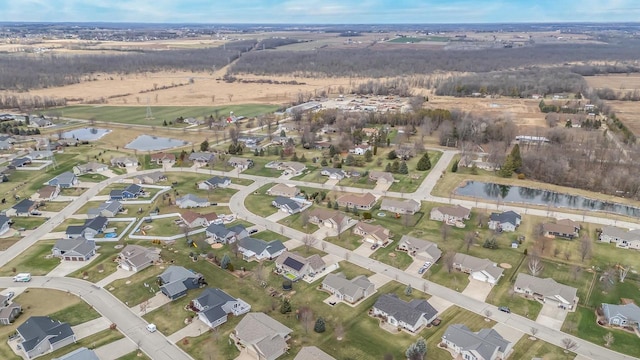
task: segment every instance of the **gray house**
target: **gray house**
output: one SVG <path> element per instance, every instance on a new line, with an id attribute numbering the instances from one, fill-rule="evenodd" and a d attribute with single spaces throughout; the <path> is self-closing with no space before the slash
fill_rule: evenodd
<path id="1" fill-rule="evenodd" d="M 241 225 L 236 225 L 228 228 L 221 224 L 210 224 L 207 228 L 205 233 L 207 237 L 206 241 L 211 244 L 216 243 L 221 243 L 225 244 L 232 243 L 240 239 L 247 237 L 248 233 L 245 227 Z"/>
<path id="2" fill-rule="evenodd" d="M 7 216 L 30 216 L 32 211 L 33 211 L 37 208 L 37 204 L 35 202 L 28 199 L 23 199 L 5 212 Z"/>
<path id="3" fill-rule="evenodd" d="M 0 215 L 0 235 L 2 235 L 9 231 L 11 223 L 11 219 L 8 217 L 4 215 Z"/>
<path id="4" fill-rule="evenodd" d="M 208 207 L 211 203 L 206 199 L 198 197 L 192 194 L 188 194 L 176 200 L 176 205 L 180 208 L 187 208 Z"/>
<path id="5" fill-rule="evenodd" d="M 72 172 L 68 171 L 61 174 L 50 180 L 49 179 L 48 185 L 55 186 L 60 186 L 60 188 L 69 188 L 74 186 L 79 183 L 77 176 Z"/>
<path id="6" fill-rule="evenodd" d="M 52 249 L 53 256 L 58 257 L 63 260 L 72 261 L 85 261 L 90 259 L 96 252 L 95 240 L 88 240 L 81 236 L 70 239 L 63 239 L 56 241 L 56 242 Z"/>
<path id="7" fill-rule="evenodd" d="M 515 231 L 521 222 L 521 215 L 513 211 L 508 211 L 500 213 L 491 213 L 488 224 L 489 229 L 498 231 L 502 231 L 511 232 Z"/>
<path id="8" fill-rule="evenodd" d="M 603 302 L 602 307 L 602 312 L 608 324 L 612 326 L 630 327 L 634 327 L 640 330 L 640 307 L 633 303 L 622 305 L 607 304 Z"/>
<path id="9" fill-rule="evenodd" d="M 107 218 L 103 216 L 98 216 L 92 219 L 87 219 L 83 225 L 71 225 L 67 227 L 66 232 L 66 238 L 70 239 L 79 237 L 81 236 L 91 240 L 104 231 L 108 222 Z"/>
<path id="10" fill-rule="evenodd" d="M 189 155 L 188 160 L 194 162 L 192 163 L 198 164 L 203 166 L 208 164 L 210 162 L 215 159 L 215 155 L 214 153 L 206 152 L 194 152 Z"/>
<path id="11" fill-rule="evenodd" d="M 17 333 L 20 338 L 20 345 L 27 359 L 30 359 L 45 353 L 56 350 L 65 346 L 76 342 L 76 338 L 74 333 L 69 324 L 54 320 L 46 316 L 33 316 L 28 319 L 16 329 Z"/>
<path id="12" fill-rule="evenodd" d="M 328 274 L 324 279 L 322 283 L 322 289 L 328 291 L 341 301 L 346 301 L 353 304 L 375 292 L 375 287 L 373 283 L 369 281 L 367 277 L 363 275 L 358 276 L 350 280 L 346 279 L 346 276 L 342 273 L 337 274 Z"/>
<path id="13" fill-rule="evenodd" d="M 128 244 L 121 252 L 118 256 L 117 261 L 120 267 L 125 270 L 136 272 L 152 265 L 160 260 L 160 249 L 152 247 L 148 248 L 142 247 L 143 246 Z"/>
<path id="14" fill-rule="evenodd" d="M 238 240 L 238 249 L 243 255 L 243 259 L 247 261 L 254 259 L 258 261 L 274 259 L 286 251 L 286 248 L 280 240 L 273 240 L 268 242 L 264 240 L 247 237 Z"/>
<path id="15" fill-rule="evenodd" d="M 95 173 L 104 171 L 108 170 L 108 166 L 105 164 L 103 164 L 95 162 L 89 162 L 85 164 L 79 164 L 73 167 L 73 171 L 76 175 L 80 175 L 90 173 Z"/>
<path id="16" fill-rule="evenodd" d="M 507 358 L 512 349 L 513 344 L 504 338 L 493 329 L 482 329 L 478 332 L 474 332 L 462 324 L 453 324 L 448 327 L 442 337 L 442 342 L 457 355 L 466 360 L 494 360 Z"/>
<path id="17" fill-rule="evenodd" d="M 540 278 L 523 273 L 519 273 L 514 284 L 514 292 L 531 296 L 537 300 L 547 303 L 548 302 L 554 304 L 563 309 L 572 310 L 577 302 L 577 289 L 557 282 L 551 278 Z"/>
<path id="18" fill-rule="evenodd" d="M 174 300 L 178 298 L 186 295 L 188 290 L 192 289 L 196 289 L 206 284 L 203 275 L 194 272 L 180 266 L 169 266 L 163 273 L 158 276 L 158 280 L 160 284 L 160 289 L 170 300 Z"/>
<path id="19" fill-rule="evenodd" d="M 442 252 L 435 243 L 425 240 L 406 235 L 403 235 L 400 241 L 397 246 L 398 250 L 406 251 L 408 254 L 417 259 L 434 263 L 440 259 Z"/>
<path id="20" fill-rule="evenodd" d="M 96 208 L 92 208 L 87 210 L 87 217 L 90 219 L 100 216 L 107 217 L 114 217 L 123 210 L 123 205 L 119 201 L 115 200 L 101 204 Z"/>
<path id="21" fill-rule="evenodd" d="M 306 207 L 303 203 L 290 198 L 287 198 L 282 196 L 278 196 L 272 200 L 272 205 L 280 210 L 289 214 L 295 214 L 300 212 Z"/>
<path id="22" fill-rule="evenodd" d="M 82 347 L 77 349 L 58 358 L 53 359 L 55 360 L 100 360 L 94 351 L 86 348 L 87 347 Z"/>
<path id="23" fill-rule="evenodd" d="M 263 313 L 249 313 L 239 322 L 231 336 L 233 340 L 239 343 L 246 348 L 247 353 L 255 359 L 264 360 L 274 360 L 284 354 L 289 348 L 287 342 L 290 338 L 292 330 L 267 315 Z"/>
<path id="24" fill-rule="evenodd" d="M 207 190 L 219 188 L 224 188 L 228 187 L 231 183 L 231 180 L 227 177 L 225 177 L 215 176 L 211 178 L 198 184 L 198 188 L 202 190 Z"/>
<path id="25" fill-rule="evenodd" d="M 191 306 L 197 310 L 199 319 L 205 323 L 209 327 L 214 328 L 226 322 L 228 314 L 232 314 L 235 316 L 239 316 L 250 311 L 251 306 L 243 300 L 232 297 L 222 290 L 217 288 L 206 288 L 199 297 L 195 299 L 191 302 Z"/>
<path id="26" fill-rule="evenodd" d="M 5 325 L 9 325 L 21 314 L 22 310 L 21 305 L 14 303 L 9 304 L 9 296 L 3 295 L 0 294 L 0 324 Z"/>
<path id="27" fill-rule="evenodd" d="M 409 302 L 406 302 L 400 299 L 394 294 L 383 294 L 377 300 L 373 307 L 373 314 L 382 317 L 391 325 L 401 327 L 413 333 L 418 332 L 422 327 L 427 325 L 436 319 L 437 314 L 437 310 L 430 305 L 425 299 L 414 299 Z"/>

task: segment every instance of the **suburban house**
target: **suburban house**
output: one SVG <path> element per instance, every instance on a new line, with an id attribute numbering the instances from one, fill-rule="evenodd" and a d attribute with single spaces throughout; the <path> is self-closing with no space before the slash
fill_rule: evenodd
<path id="1" fill-rule="evenodd" d="M 76 342 L 76 336 L 68 323 L 63 323 L 52 319 L 47 316 L 33 316 L 28 319 L 16 329 L 18 335 L 20 339 L 20 345 L 27 359 L 30 359 L 48 352 L 56 350 L 65 346 Z"/>
<path id="2" fill-rule="evenodd" d="M 125 246 L 118 256 L 117 260 L 119 267 L 127 271 L 138 272 L 160 261 L 160 249 L 152 247 L 147 248 L 142 246 L 129 244 L 130 245 Z"/>
<path id="3" fill-rule="evenodd" d="M 118 201 L 109 201 L 99 205 L 97 208 L 91 208 L 87 210 L 87 217 L 90 219 L 100 216 L 107 217 L 107 218 L 114 217 L 123 210 L 122 204 Z"/>
<path id="4" fill-rule="evenodd" d="M 207 238 L 206 241 L 210 244 L 216 243 L 220 243 L 227 244 L 232 243 L 240 239 L 248 236 L 248 232 L 244 226 L 240 225 L 236 225 L 229 228 L 221 224 L 214 223 L 209 225 L 206 230 L 206 234 Z"/>
<path id="5" fill-rule="evenodd" d="M 371 193 L 367 193 L 362 195 L 351 194 L 347 194 L 340 197 L 336 200 L 339 206 L 346 207 L 350 209 L 355 208 L 361 210 L 369 210 L 375 205 L 376 201 L 376 197 Z"/>
<path id="6" fill-rule="evenodd" d="M 266 191 L 266 194 L 272 196 L 280 196 L 288 198 L 292 198 L 298 195 L 300 191 L 297 187 L 280 183 L 275 185 Z"/>
<path id="7" fill-rule="evenodd" d="M 434 263 L 438 261 L 442 254 L 442 252 L 435 243 L 406 235 L 403 235 L 397 246 L 396 250 L 406 251 L 411 256 L 417 259 Z"/>
<path id="8" fill-rule="evenodd" d="M 199 297 L 191 301 L 191 308 L 197 311 L 199 319 L 209 327 L 214 328 L 226 322 L 228 314 L 232 314 L 238 316 L 249 312 L 251 308 L 249 304 L 239 298 L 237 299 L 232 297 L 222 290 L 217 288 L 208 288 L 203 291 Z"/>
<path id="9" fill-rule="evenodd" d="M 356 235 L 362 236 L 364 242 L 385 246 L 390 240 L 391 235 L 389 230 L 379 225 L 375 225 L 367 223 L 360 221 L 355 225 L 352 232 Z"/>
<path id="10" fill-rule="evenodd" d="M 521 222 L 521 215 L 513 211 L 508 211 L 500 213 L 491 213 L 488 224 L 489 229 L 498 231 L 513 232 L 517 229 Z"/>
<path id="11" fill-rule="evenodd" d="M 444 222 L 449 225 L 464 224 L 464 220 L 469 220 L 471 214 L 471 210 L 466 208 L 459 205 L 454 206 L 447 206 L 435 207 L 431 210 L 430 215 L 430 219 Z"/>
<path id="12" fill-rule="evenodd" d="M 351 218 L 338 211 L 320 208 L 315 208 L 309 211 L 309 222 L 316 225 L 321 226 L 321 225 L 330 228 L 342 231 L 347 227 Z"/>
<path id="13" fill-rule="evenodd" d="M 329 355 L 315 346 L 306 346 L 301 348 L 301 349 L 293 360 L 336 360 L 335 358 Z"/>
<path id="14" fill-rule="evenodd" d="M 289 214 L 295 214 L 300 212 L 312 205 L 308 202 L 304 202 L 301 200 L 297 200 L 281 196 L 278 196 L 272 200 L 272 205 L 280 210 Z"/>
<path id="15" fill-rule="evenodd" d="M 265 314 L 260 312 L 255 312 L 246 314 L 240 321 L 230 336 L 237 344 L 246 349 L 248 355 L 258 360 L 274 360 L 283 355 L 289 348 L 287 342 L 290 338 L 292 330 Z"/>
<path id="16" fill-rule="evenodd" d="M 548 303 L 556 304 L 560 308 L 568 310 L 572 310 L 577 303 L 578 299 L 576 295 L 578 289 L 558 283 L 553 278 L 540 278 L 523 273 L 519 273 L 514 284 L 514 292 L 524 294 L 544 303 Z"/>
<path id="17" fill-rule="evenodd" d="M 206 152 L 194 152 L 190 154 L 189 155 L 188 160 L 192 162 L 196 165 L 203 166 L 205 166 L 215 159 L 215 155 L 214 153 Z"/>
<path id="18" fill-rule="evenodd" d="M 227 177 L 215 176 L 211 178 L 198 184 L 198 189 L 205 190 L 210 190 L 218 188 L 224 188 L 228 187 L 231 183 L 231 179 Z"/>
<path id="19" fill-rule="evenodd" d="M 6 211 L 6 216 L 30 216 L 32 212 L 37 209 L 37 203 L 28 199 L 24 199 L 19 202 Z"/>
<path id="20" fill-rule="evenodd" d="M 545 237 L 553 238 L 560 237 L 560 238 L 573 239 L 577 237 L 581 228 L 580 224 L 574 221 L 567 219 L 562 219 L 564 220 L 559 220 L 555 223 L 547 223 L 543 224 L 543 232 Z"/>
<path id="21" fill-rule="evenodd" d="M 68 261 L 86 261 L 96 254 L 96 246 L 94 240 L 89 240 L 81 236 L 70 239 L 63 239 L 56 241 L 56 242 L 52 249 L 53 256 Z"/>
<path id="22" fill-rule="evenodd" d="M 130 199 L 134 199 L 143 194 L 144 192 L 141 186 L 135 184 L 131 184 L 122 189 L 118 190 L 118 189 L 111 190 L 109 195 L 111 200 L 116 200 L 120 201 Z"/>
<path id="23" fill-rule="evenodd" d="M 36 118 L 31 119 L 28 127 L 39 128 L 49 127 L 55 125 L 49 119 L 36 117 Z"/>
<path id="24" fill-rule="evenodd" d="M 90 240 L 95 238 L 98 234 L 103 233 L 105 229 L 108 222 L 108 218 L 102 216 L 98 216 L 92 219 L 87 219 L 83 225 L 72 225 L 68 226 L 65 233 L 67 239 L 71 239 L 79 237 L 83 237 Z"/>
<path id="25" fill-rule="evenodd" d="M 21 168 L 28 165 L 32 163 L 32 159 L 28 157 L 20 157 L 18 158 L 14 158 L 10 163 L 9 167 L 10 169 L 14 169 Z"/>
<path id="26" fill-rule="evenodd" d="M 4 295 L 0 295 L 0 325 L 9 325 L 14 322 L 15 319 L 22 313 L 22 309 L 20 305 L 13 302 L 9 303 L 10 297 Z"/>
<path id="27" fill-rule="evenodd" d="M 0 235 L 4 235 L 5 233 L 9 231 L 11 224 L 12 223 L 10 218 L 4 215 L 0 215 Z"/>
<path id="28" fill-rule="evenodd" d="M 227 162 L 227 164 L 236 168 L 240 171 L 243 171 L 249 168 L 253 167 L 254 163 L 252 159 L 248 158 L 235 157 L 231 157 Z"/>
<path id="29" fill-rule="evenodd" d="M 362 275 L 356 277 L 350 280 L 346 279 L 346 276 L 342 273 L 334 274 L 330 272 L 323 280 L 322 285 L 322 289 L 327 291 L 334 295 L 338 299 L 353 304 L 366 297 L 372 295 L 375 291 L 375 286 L 366 276 Z"/>
<path id="30" fill-rule="evenodd" d="M 381 203 L 380 210 L 392 212 L 398 214 L 407 214 L 412 215 L 419 211 L 421 207 L 421 203 L 413 199 L 401 200 L 392 199 L 388 198 L 384 198 Z"/>
<path id="31" fill-rule="evenodd" d="M 306 165 L 303 163 L 295 161 L 272 161 L 265 165 L 265 168 L 273 168 L 283 172 L 284 175 L 298 175 L 303 173 L 303 171 L 307 169 Z"/>
<path id="32" fill-rule="evenodd" d="M 36 192 L 36 196 L 37 200 L 46 201 L 50 201 L 54 199 L 59 196 L 61 190 L 59 185 L 54 186 L 48 185 L 46 185 L 40 189 Z"/>
<path id="33" fill-rule="evenodd" d="M 502 337 L 499 333 L 492 329 L 482 329 L 477 332 L 473 332 L 466 326 L 462 324 L 453 324 L 448 327 L 442 337 L 442 342 L 448 349 L 453 351 L 456 355 L 465 360 L 491 360 L 506 359 L 511 352 L 513 344 Z"/>
<path id="34" fill-rule="evenodd" d="M 357 155 L 364 155 L 367 150 L 372 151 L 372 147 L 370 145 L 360 144 L 361 145 L 356 145 L 356 146 L 350 149 L 349 148 L 349 153 Z"/>
<path id="35" fill-rule="evenodd" d="M 132 178 L 134 184 L 155 184 L 159 182 L 166 181 L 167 179 L 166 175 L 165 174 L 159 171 L 154 172 L 140 175 L 138 175 Z"/>
<path id="36" fill-rule="evenodd" d="M 171 300 L 173 300 L 186 295 L 188 290 L 196 289 L 206 284 L 204 277 L 200 274 L 186 269 L 186 268 L 179 266 L 175 266 L 171 265 L 163 273 L 158 276 L 158 280 L 161 292 Z"/>
<path id="37" fill-rule="evenodd" d="M 27 216 L 34 215 L 34 211 L 39 207 L 40 203 L 33 201 L 29 199 L 23 199 L 10 208 L 5 211 L 6 216 Z"/>
<path id="38" fill-rule="evenodd" d="M 640 250 L 640 229 L 632 230 L 627 231 L 623 229 L 611 226 L 604 226 L 599 236 L 599 240 L 602 242 L 610 243 L 612 242 L 616 244 L 616 247 L 630 249 Z"/>
<path id="39" fill-rule="evenodd" d="M 342 180 L 345 176 L 346 178 L 346 174 L 342 169 L 325 167 L 326 168 L 322 168 L 321 172 L 320 172 L 322 176 L 327 176 L 330 178 L 328 179 L 337 180 Z"/>
<path id="40" fill-rule="evenodd" d="M 406 302 L 398 298 L 396 294 L 382 294 L 376 301 L 372 309 L 374 316 L 381 316 L 389 325 L 400 327 L 413 333 L 417 332 L 436 319 L 438 311 L 423 299 L 414 299 L 409 302 Z"/>
<path id="41" fill-rule="evenodd" d="M 193 228 L 207 226 L 212 223 L 218 219 L 218 215 L 214 212 L 206 214 L 202 214 L 189 210 L 184 210 L 180 215 L 184 224 L 189 228 Z"/>
<path id="42" fill-rule="evenodd" d="M 133 157 L 117 157 L 110 160 L 111 166 L 124 168 L 133 167 L 137 167 L 138 165 L 138 159 Z"/>
<path id="43" fill-rule="evenodd" d="M 48 181 L 48 185 L 53 186 L 60 186 L 60 188 L 69 188 L 74 186 L 79 183 L 77 176 L 72 172 L 68 171 L 63 173 Z"/>
<path id="44" fill-rule="evenodd" d="M 270 260 L 279 256 L 287 249 L 280 240 L 273 240 L 268 242 L 264 240 L 252 238 L 248 236 L 238 239 L 238 249 L 243 254 L 243 258 L 245 261 L 249 261 L 253 259 L 260 261 L 268 259 Z"/>
<path id="45" fill-rule="evenodd" d="M 459 253 L 456 253 L 453 258 L 453 267 L 458 270 L 465 273 L 470 274 L 473 279 L 480 281 L 486 282 L 492 285 L 495 285 L 503 275 L 503 269 L 499 267 L 493 262 L 487 259 L 482 259 L 468 255 Z"/>
<path id="46" fill-rule="evenodd" d="M 191 208 L 206 207 L 210 206 L 210 202 L 206 199 L 198 197 L 192 194 L 188 194 L 176 200 L 176 205 L 180 208 L 184 209 L 185 208 Z"/>
<path id="47" fill-rule="evenodd" d="M 50 150 L 38 150 L 34 151 L 31 151 L 27 156 L 33 160 L 37 160 L 48 159 L 52 158 L 54 155 L 52 151 Z"/>
<path id="48" fill-rule="evenodd" d="M 395 179 L 392 173 L 388 172 L 378 171 L 372 170 L 371 172 L 370 170 L 368 177 L 370 181 L 375 182 L 378 184 L 392 184 L 395 180 Z"/>
<path id="49" fill-rule="evenodd" d="M 176 156 L 172 153 L 168 153 L 160 152 L 161 153 L 156 153 L 151 155 L 150 158 L 150 162 L 158 165 L 169 164 L 174 164 L 176 160 Z"/>
<path id="50" fill-rule="evenodd" d="M 609 326 L 631 327 L 640 330 L 640 307 L 634 303 L 630 303 L 623 305 L 608 304 L 604 303 L 601 306 L 602 313 Z"/>
<path id="51" fill-rule="evenodd" d="M 326 264 L 318 254 L 315 254 L 305 258 L 296 253 L 285 251 L 275 260 L 276 269 L 284 275 L 288 274 L 287 278 L 295 281 L 308 275 L 314 275 L 325 270 Z"/>
<path id="52" fill-rule="evenodd" d="M 104 171 L 108 170 L 108 166 L 107 165 L 96 162 L 89 162 L 85 164 L 79 164 L 73 167 L 73 171 L 77 176 L 89 173 L 95 173 Z"/>
<path id="53" fill-rule="evenodd" d="M 56 360 L 100 360 L 94 351 L 89 349 L 85 347 L 82 347 L 75 350 L 60 357 L 53 359 Z"/>

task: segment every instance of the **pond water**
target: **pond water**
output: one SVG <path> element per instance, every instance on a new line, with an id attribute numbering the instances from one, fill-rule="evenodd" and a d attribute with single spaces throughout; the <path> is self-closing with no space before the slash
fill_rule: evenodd
<path id="1" fill-rule="evenodd" d="M 176 139 L 146 135 L 141 135 L 125 146 L 126 149 L 131 149 L 143 151 L 152 151 L 163 150 L 191 144 L 187 141 Z"/>
<path id="2" fill-rule="evenodd" d="M 490 200 L 498 200 L 506 202 L 532 204 L 545 206 L 549 205 L 554 207 L 593 211 L 600 211 L 614 213 L 622 215 L 640 217 L 640 208 L 626 205 L 587 198 L 580 196 L 554 192 L 547 190 L 536 189 L 525 187 L 504 185 L 492 183 L 469 181 L 465 185 L 457 188 L 454 192 L 457 195 L 467 196 Z"/>
<path id="3" fill-rule="evenodd" d="M 80 129 L 76 129 L 62 133 L 62 139 L 76 139 L 80 141 L 94 141 L 99 139 L 110 132 L 112 130 L 97 128 L 84 128 Z"/>

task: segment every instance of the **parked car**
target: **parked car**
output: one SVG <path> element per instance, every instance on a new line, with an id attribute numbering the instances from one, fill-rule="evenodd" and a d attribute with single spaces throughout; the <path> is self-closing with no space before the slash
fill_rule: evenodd
<path id="1" fill-rule="evenodd" d="M 422 267 L 418 270 L 418 274 L 422 275 L 427 269 L 428 268 Z"/>
<path id="2" fill-rule="evenodd" d="M 254 234 L 258 232 L 260 230 L 256 229 L 252 229 L 248 232 L 251 236 L 251 234 Z"/>
<path id="3" fill-rule="evenodd" d="M 377 249 L 379 245 L 376 243 L 375 243 L 371 246 L 371 250 L 373 250 Z"/>
<path id="4" fill-rule="evenodd" d="M 511 313 L 510 308 L 505 306 L 501 306 L 497 309 L 500 311 L 507 313 Z"/>
<path id="5" fill-rule="evenodd" d="M 11 291 L 6 294 L 8 300 L 9 299 L 10 299 L 14 297 L 15 293 L 16 292 Z"/>

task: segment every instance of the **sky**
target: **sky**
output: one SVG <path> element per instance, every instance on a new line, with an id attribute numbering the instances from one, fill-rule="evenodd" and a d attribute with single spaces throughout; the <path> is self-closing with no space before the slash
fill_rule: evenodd
<path id="1" fill-rule="evenodd" d="M 571 22 L 640 22 L 640 1 L 636 0 L 333 0 L 0 0 L 0 21 L 59 22 L 136 22 L 159 23 L 250 23 L 323 24 L 455 23 Z"/>

